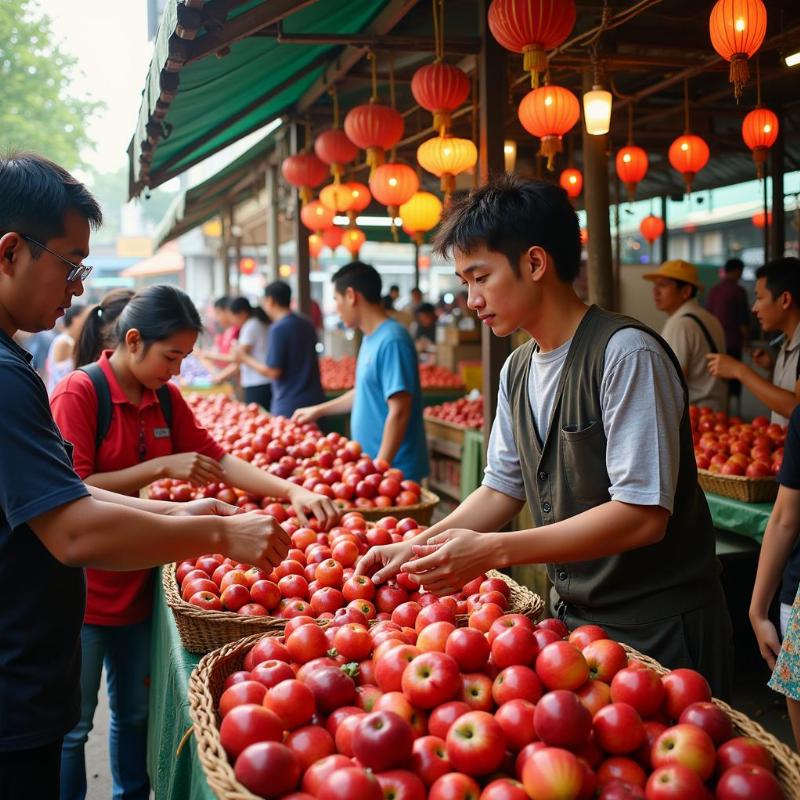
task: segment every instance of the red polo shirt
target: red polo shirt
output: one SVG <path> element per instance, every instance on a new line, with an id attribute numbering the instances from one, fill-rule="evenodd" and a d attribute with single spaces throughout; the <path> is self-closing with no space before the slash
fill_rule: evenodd
<path id="1" fill-rule="evenodd" d="M 108 361 L 111 351 L 105 351 L 98 362 L 109 383 L 112 406 L 111 420 L 108 432 L 99 449 L 95 451 L 98 404 L 96 393 L 88 375 L 81 371 L 73 371 L 58 384 L 50 400 L 53 416 L 63 435 L 74 447 L 74 470 L 83 479 L 95 473 L 118 471 L 140 463 L 140 447 L 143 439 L 145 456 L 144 461 L 178 452 L 199 452 L 217 460 L 223 459 L 224 451 L 197 422 L 176 385 L 168 383 L 172 404 L 172 428 L 169 436 L 164 434 L 167 426 L 155 391 L 145 389 L 138 405 L 132 404 L 123 392 Z M 84 621 L 89 624 L 115 626 L 133 624 L 144 620 L 151 614 L 152 598 L 152 570 L 120 572 L 87 569 L 88 596 Z"/>

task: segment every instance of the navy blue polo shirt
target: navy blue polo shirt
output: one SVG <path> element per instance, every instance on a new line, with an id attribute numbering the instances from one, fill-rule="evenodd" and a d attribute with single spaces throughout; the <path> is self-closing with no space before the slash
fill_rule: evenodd
<path id="1" fill-rule="evenodd" d="M 0 330 L 0 585 L 4 594 L 0 607 L 0 752 L 26 750 L 52 743 L 72 729 L 79 719 L 80 634 L 85 602 L 84 569 L 67 567 L 52 556 L 26 522 L 88 494 L 86 487 L 73 471 L 69 450 L 52 418 L 44 385 L 30 364 L 31 356 Z"/>
<path id="2" fill-rule="evenodd" d="M 778 483 L 791 489 L 800 490 L 800 406 L 796 406 L 790 418 L 786 440 L 782 465 L 777 476 Z M 780 598 L 780 602 L 789 605 L 793 605 L 800 581 L 800 538 L 798 538 L 784 570 Z"/>
<path id="3" fill-rule="evenodd" d="M 269 368 L 281 370 L 281 377 L 272 381 L 272 398 L 270 410 L 272 414 L 290 417 L 296 409 L 321 403 L 325 398 L 321 384 L 318 355 L 316 350 L 317 338 L 313 323 L 306 317 L 292 312 L 270 326 L 266 363 Z"/>

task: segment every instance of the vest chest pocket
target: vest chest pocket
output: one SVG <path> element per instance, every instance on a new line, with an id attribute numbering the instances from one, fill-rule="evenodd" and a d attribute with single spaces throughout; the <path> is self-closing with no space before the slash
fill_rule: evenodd
<path id="1" fill-rule="evenodd" d="M 560 440 L 563 474 L 572 496 L 575 501 L 588 507 L 593 507 L 609 500 L 609 480 L 606 469 L 606 441 L 602 422 L 596 420 L 581 428 L 571 425 L 563 426 L 560 432 Z"/>

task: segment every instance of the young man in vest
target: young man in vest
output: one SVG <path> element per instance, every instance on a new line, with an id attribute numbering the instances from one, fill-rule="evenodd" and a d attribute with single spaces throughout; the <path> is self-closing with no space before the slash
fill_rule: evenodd
<path id="1" fill-rule="evenodd" d="M 653 295 L 656 308 L 669 316 L 660 334 L 674 352 L 680 365 L 688 388 L 689 402 L 694 405 L 711 407 L 714 411 L 725 411 L 727 407 L 727 385 L 724 381 L 709 374 L 705 356 L 725 352 L 725 335 L 721 323 L 697 301 L 696 296 L 701 287 L 696 267 L 685 260 L 671 260 L 664 262 L 655 272 L 644 274 L 643 278 L 653 283 Z"/>
<path id="2" fill-rule="evenodd" d="M 770 381 L 751 368 L 730 356 L 720 354 L 707 357 L 709 373 L 717 377 L 738 380 L 772 411 L 771 422 L 787 426 L 793 408 L 800 403 L 800 258 L 784 257 L 765 264 L 756 271 L 755 301 L 752 308 L 764 332 L 782 334 L 782 343 L 776 358 L 766 351 L 753 351 L 753 361 L 765 370 L 774 369 Z"/>
<path id="3" fill-rule="evenodd" d="M 660 337 L 635 320 L 584 305 L 572 288 L 581 261 L 578 220 L 562 188 L 507 175 L 452 204 L 437 239 L 437 252 L 454 255 L 456 273 L 469 292 L 469 307 L 500 337 L 522 328 L 533 340 L 513 352 L 503 369 L 483 484 L 454 512 L 413 541 L 371 549 L 357 569 L 379 583 L 402 569 L 436 594 L 451 593 L 488 568 L 545 562 L 554 587 L 554 609 L 570 628 L 589 622 L 602 625 L 613 636 L 673 667 L 699 668 L 718 695 L 730 692 L 732 663 L 731 627 L 720 582 L 713 529 L 705 498 L 698 486 L 689 424 L 687 390 L 675 357 Z M 529 531 L 499 532 L 527 502 L 537 525 Z"/>

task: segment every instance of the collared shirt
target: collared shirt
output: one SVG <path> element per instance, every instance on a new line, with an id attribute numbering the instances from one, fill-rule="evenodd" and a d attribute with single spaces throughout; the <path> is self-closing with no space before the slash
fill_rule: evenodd
<path id="1" fill-rule="evenodd" d="M 677 357 L 684 372 L 689 392 L 690 403 L 700 406 L 708 406 L 717 411 L 725 411 L 727 396 L 727 385 L 724 380 L 712 376 L 708 371 L 706 357 L 711 352 L 726 353 L 725 336 L 722 326 L 715 316 L 701 306 L 697 300 L 693 298 L 682 305 L 665 323 L 662 335 Z M 703 331 L 698 323 L 687 315 L 696 316 L 705 327 L 714 342 L 715 348 L 711 349 Z"/>
<path id="2" fill-rule="evenodd" d="M 785 339 L 779 351 L 774 368 L 772 381 L 777 386 L 793 393 L 798 379 L 798 359 L 800 359 L 800 325 L 798 325 L 790 341 Z M 773 411 L 771 415 L 771 422 L 783 425 L 788 425 L 789 419 Z"/>

